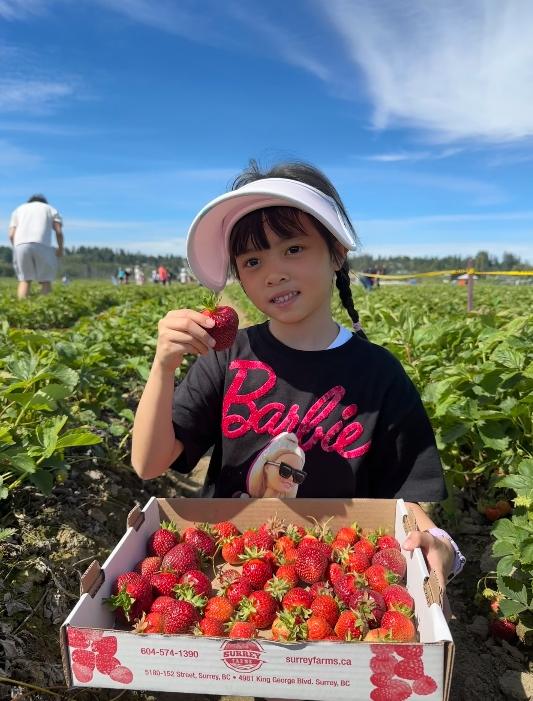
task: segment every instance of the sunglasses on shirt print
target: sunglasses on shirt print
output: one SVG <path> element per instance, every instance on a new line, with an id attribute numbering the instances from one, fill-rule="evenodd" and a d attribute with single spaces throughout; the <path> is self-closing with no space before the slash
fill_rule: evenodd
<path id="1" fill-rule="evenodd" d="M 287 479 L 292 478 L 293 482 L 298 485 L 303 483 L 307 475 L 305 471 L 292 468 L 291 466 L 284 462 L 266 461 L 266 465 L 272 465 L 278 467 L 278 471 L 279 475 L 282 479 Z"/>

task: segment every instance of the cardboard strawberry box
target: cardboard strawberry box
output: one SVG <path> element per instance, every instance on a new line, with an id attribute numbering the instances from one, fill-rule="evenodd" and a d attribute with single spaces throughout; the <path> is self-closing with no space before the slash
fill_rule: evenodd
<path id="1" fill-rule="evenodd" d="M 167 691 L 243 696 L 258 696 L 341 701 L 367 701 L 375 687 L 369 678 L 376 673 L 385 672 L 383 659 L 401 661 L 409 658 L 407 645 L 422 662 L 424 675 L 431 678 L 431 694 L 423 685 L 413 686 L 410 694 L 397 697 L 445 701 L 449 696 L 454 654 L 453 640 L 442 610 L 442 593 L 434 576 L 430 577 L 421 551 L 403 552 L 407 561 L 406 587 L 415 601 L 415 619 L 419 641 L 415 643 L 388 643 L 309 641 L 282 643 L 263 637 L 245 640 L 187 635 L 141 634 L 114 628 L 114 614 L 102 601 L 111 594 L 113 582 L 119 574 L 132 569 L 145 556 L 148 537 L 158 529 L 162 521 L 174 521 L 180 530 L 198 522 L 232 520 L 240 530 L 259 525 L 275 514 L 288 522 L 308 526 L 327 517 L 333 517 L 329 525 L 333 530 L 356 521 L 362 528 L 388 527 L 401 544 L 416 524 L 402 500 L 328 499 L 152 499 L 141 509 L 137 507 L 128 515 L 126 532 L 103 565 L 93 562 L 82 578 L 80 600 L 61 627 L 61 646 L 65 675 L 69 686 Z M 113 655 L 121 664 L 110 671 L 100 666 L 92 671 L 76 663 L 88 648 Z M 403 679 L 411 686 L 415 682 Z"/>

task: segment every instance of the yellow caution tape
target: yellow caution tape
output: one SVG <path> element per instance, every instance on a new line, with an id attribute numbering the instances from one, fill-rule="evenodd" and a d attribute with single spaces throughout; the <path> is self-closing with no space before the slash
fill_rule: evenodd
<path id="1" fill-rule="evenodd" d="M 371 273 L 351 271 L 353 275 L 371 278 L 377 278 L 387 280 L 401 280 L 428 277 L 435 277 L 466 274 L 471 275 L 521 276 L 533 276 L 533 271 L 496 271 L 484 272 L 478 271 L 472 268 L 467 269 L 434 271 L 420 273 L 398 274 L 387 274 Z"/>

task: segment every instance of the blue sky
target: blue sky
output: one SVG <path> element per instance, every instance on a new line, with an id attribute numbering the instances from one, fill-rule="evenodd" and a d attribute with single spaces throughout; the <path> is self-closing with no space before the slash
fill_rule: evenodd
<path id="1" fill-rule="evenodd" d="M 358 231 L 364 252 L 387 255 L 473 254 L 482 248 L 497 256 L 508 250 L 533 262 L 533 4 L 527 0 L 295 0 L 25 0 L 0 0 L 0 225 L 5 232 L 11 210 L 36 191 L 44 192 L 65 218 L 66 245 L 103 245 L 156 253 L 184 253 L 186 230 L 197 211 L 211 198 L 227 190 L 233 178 L 253 156 L 267 165 L 280 159 L 303 158 L 323 168 L 340 191 Z"/>

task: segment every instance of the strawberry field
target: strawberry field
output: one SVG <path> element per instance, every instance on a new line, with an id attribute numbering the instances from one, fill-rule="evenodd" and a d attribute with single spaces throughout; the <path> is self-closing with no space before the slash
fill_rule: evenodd
<path id="1" fill-rule="evenodd" d="M 127 513 L 137 503 L 143 505 L 150 496 L 195 496 L 205 468 L 202 462 L 189 478 L 172 474 L 144 484 L 129 467 L 129 438 L 133 416 L 155 349 L 157 321 L 171 308 L 199 306 L 203 290 L 194 286 L 115 287 L 101 283 L 78 283 L 56 289 L 49 298 L 35 297 L 17 304 L 12 283 L 0 285 L 0 698 L 44 698 L 112 699 L 117 692 L 64 689 L 57 630 L 77 599 L 79 576 L 94 558 L 102 562 L 123 533 Z M 520 687 L 532 683 L 527 661 L 531 643 L 533 596 L 533 431 L 531 413 L 533 391 L 533 288 L 476 285 L 476 311 L 466 315 L 466 290 L 440 284 L 415 287 L 385 287 L 368 294 L 353 288 L 361 321 L 371 340 L 385 346 L 399 357 L 421 393 L 437 437 L 451 498 L 436 511 L 435 519 L 455 535 L 469 561 L 462 575 L 448 587 L 454 617 L 450 624 L 457 647 L 452 699 L 520 698 Z M 260 319 L 237 285 L 227 291 L 242 319 L 252 324 Z M 124 692 L 120 698 L 175 698 L 171 695 Z M 337 319 L 349 326 L 349 319 L 340 306 L 334 309 Z"/>

